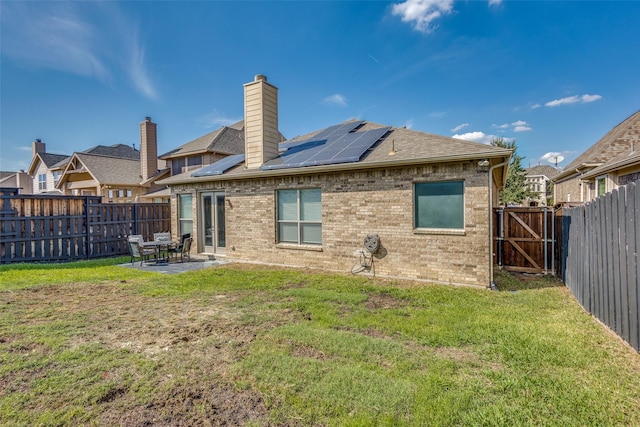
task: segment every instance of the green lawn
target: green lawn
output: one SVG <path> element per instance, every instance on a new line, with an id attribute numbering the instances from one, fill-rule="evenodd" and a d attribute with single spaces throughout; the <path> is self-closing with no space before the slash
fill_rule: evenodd
<path id="1" fill-rule="evenodd" d="M 499 292 L 295 270 L 232 265 L 169 276 L 114 266 L 118 259 L 56 265 L 0 266 L 0 425 L 326 425 L 330 426 L 405 425 L 550 425 L 567 426 L 640 425 L 640 356 L 584 312 L 561 283 L 537 278 L 523 282 L 504 273 L 498 273 Z"/>

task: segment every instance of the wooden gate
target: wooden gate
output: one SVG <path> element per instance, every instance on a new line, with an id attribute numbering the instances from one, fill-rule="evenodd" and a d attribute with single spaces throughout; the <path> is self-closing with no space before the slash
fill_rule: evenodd
<path id="1" fill-rule="evenodd" d="M 494 245 L 495 261 L 498 266 L 510 271 L 533 273 L 555 274 L 555 226 L 552 208 L 544 207 L 511 207 L 494 209 Z"/>

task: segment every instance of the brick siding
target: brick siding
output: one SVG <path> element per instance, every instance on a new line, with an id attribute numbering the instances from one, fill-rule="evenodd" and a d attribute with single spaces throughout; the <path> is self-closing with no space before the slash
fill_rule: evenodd
<path id="1" fill-rule="evenodd" d="M 226 191 L 226 253 L 228 257 L 243 260 L 319 268 L 338 271 L 350 271 L 355 261 L 354 252 L 362 248 L 364 237 L 371 232 L 379 235 L 385 255 L 375 260 L 375 274 L 420 279 L 443 283 L 460 284 L 486 287 L 489 283 L 488 206 L 487 170 L 478 171 L 473 162 L 375 170 L 289 176 L 257 179 L 174 185 L 171 203 L 172 215 L 172 234 L 177 235 L 177 193 L 192 193 L 194 202 L 194 252 L 201 248 L 198 233 L 199 191 Z M 413 227 L 413 183 L 418 182 L 457 180 L 464 180 L 465 226 L 464 235 L 418 233 Z M 300 247 L 276 244 L 276 189 L 322 188 L 322 247 Z"/>

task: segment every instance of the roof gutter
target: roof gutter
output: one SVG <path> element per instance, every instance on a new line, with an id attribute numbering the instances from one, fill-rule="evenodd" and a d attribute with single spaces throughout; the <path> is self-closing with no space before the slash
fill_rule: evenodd
<path id="1" fill-rule="evenodd" d="M 492 212 L 493 204 L 493 173 L 494 169 L 508 165 L 510 160 L 510 156 L 504 162 L 491 166 L 489 170 L 488 184 L 489 186 L 489 199 L 488 203 L 489 209 L 489 232 L 488 232 L 490 259 L 490 282 L 489 286 L 491 290 L 498 290 L 494 280 L 493 245 L 493 210 Z"/>

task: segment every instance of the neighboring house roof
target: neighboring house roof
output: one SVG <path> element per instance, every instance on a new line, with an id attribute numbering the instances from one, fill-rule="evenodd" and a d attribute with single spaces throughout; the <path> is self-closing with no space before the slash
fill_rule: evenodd
<path id="1" fill-rule="evenodd" d="M 71 156 L 65 155 L 53 154 L 49 153 L 37 153 L 33 159 L 27 172 L 31 175 L 35 173 L 38 166 L 38 163 L 42 162 L 48 169 L 60 169 L 59 165 L 65 166 Z"/>
<path id="2" fill-rule="evenodd" d="M 145 185 L 153 183 L 158 180 L 165 176 L 170 176 L 171 169 L 169 168 L 165 168 L 160 170 L 159 170 L 153 175 L 146 180 L 141 182 L 141 185 Z"/>
<path id="3" fill-rule="evenodd" d="M 132 147 L 127 145 L 121 144 L 115 144 L 110 146 L 98 145 L 83 151 L 83 153 L 97 155 L 131 159 L 138 160 L 140 159 L 140 152 Z"/>
<path id="4" fill-rule="evenodd" d="M 580 173 L 575 170 L 591 167 L 597 167 L 606 162 L 618 156 L 631 147 L 634 143 L 640 147 L 640 110 L 639 110 L 613 128 L 598 141 L 569 164 L 565 168 L 555 179 L 557 181 Z"/>
<path id="5" fill-rule="evenodd" d="M 238 154 L 244 152 L 244 121 L 240 121 L 230 126 L 224 126 L 214 131 L 193 140 L 159 156 L 160 159 L 167 159 L 209 152 L 214 152 L 226 154 Z"/>
<path id="6" fill-rule="evenodd" d="M 402 128 L 390 127 L 388 131 L 378 140 L 355 162 L 288 168 L 281 168 L 273 170 L 264 170 L 258 169 L 248 170 L 241 164 L 227 169 L 224 173 L 212 176 L 193 177 L 191 171 L 180 174 L 158 182 L 161 184 L 173 184 L 226 179 L 237 179 L 264 176 L 297 174 L 409 165 L 429 163 L 436 163 L 472 160 L 503 158 L 508 159 L 512 152 L 510 150 L 483 144 Z M 290 149 L 304 150 L 305 146 L 316 147 L 308 143 L 296 146 L 294 143 L 312 139 L 314 135 L 321 135 L 327 128 L 312 133 L 285 141 L 280 147 L 281 153 L 286 152 L 283 147 L 293 147 Z M 354 132 L 363 132 L 388 127 L 382 125 L 364 121 Z M 500 176 L 500 182 L 505 176 Z"/>
<path id="7" fill-rule="evenodd" d="M 551 166 L 547 165 L 538 165 L 531 168 L 526 169 L 526 177 L 533 176 L 544 176 L 550 179 L 552 179 L 560 173 L 561 171 Z"/>
<path id="8" fill-rule="evenodd" d="M 81 153 L 76 153 L 77 156 L 96 179 L 103 184 L 116 184 L 139 185 L 141 181 L 140 170 L 140 161 L 136 159 L 127 159 Z"/>
<path id="9" fill-rule="evenodd" d="M 138 197 L 145 199 L 162 198 L 166 198 L 171 196 L 171 190 L 168 188 L 162 188 L 162 189 L 144 194 L 145 195 L 141 195 Z"/>
<path id="10" fill-rule="evenodd" d="M 636 149 L 630 149 L 600 166 L 586 173 L 581 176 L 582 179 L 590 179 L 614 171 L 636 165 L 640 167 L 640 150 Z"/>
<path id="11" fill-rule="evenodd" d="M 58 188 L 66 181 L 71 173 L 83 171 L 88 173 L 97 181 L 101 184 L 137 186 L 141 185 L 140 166 L 140 160 L 121 158 L 82 153 L 75 153 L 58 184 Z M 71 165 L 76 158 L 82 166 L 81 168 L 71 169 Z"/>

